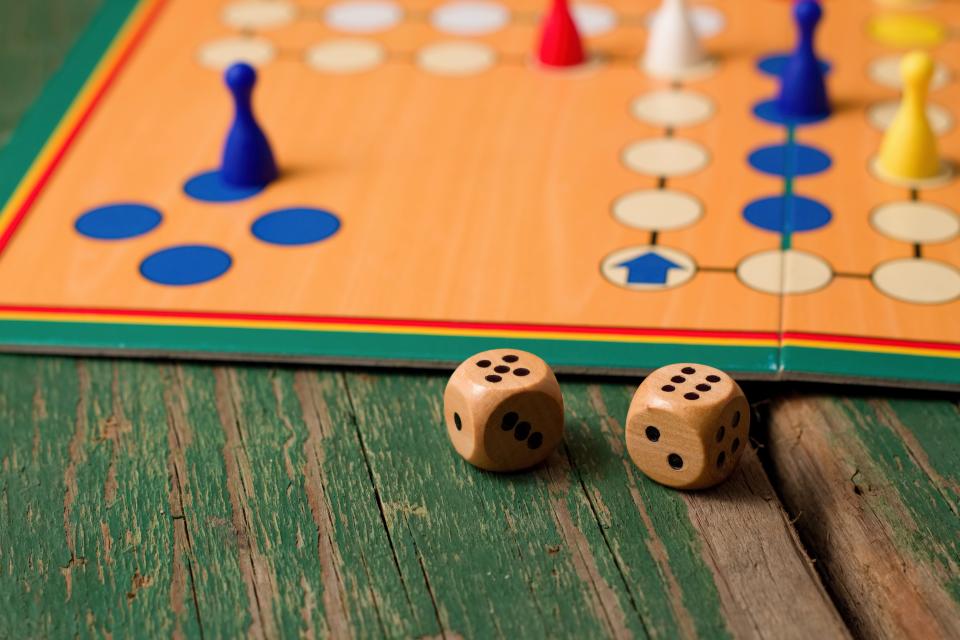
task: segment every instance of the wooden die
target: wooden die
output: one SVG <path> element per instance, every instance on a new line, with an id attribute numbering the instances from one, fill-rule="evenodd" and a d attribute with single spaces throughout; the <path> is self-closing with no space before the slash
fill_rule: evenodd
<path id="1" fill-rule="evenodd" d="M 702 364 L 681 363 L 666 366 L 651 373 L 638 388 L 630 405 L 626 427 L 626 443 L 631 458 L 644 473 L 657 482 L 676 488 L 695 489 L 712 486 L 726 479 L 736 466 L 746 446 L 750 422 L 749 405 L 741 389 L 731 377 L 722 371 Z"/>
<path id="2" fill-rule="evenodd" d="M 455 449 L 467 461 L 480 468 L 493 471 L 512 471 L 530 467 L 546 459 L 563 438 L 563 403 L 559 385 L 550 367 L 537 355 L 514 349 L 497 349 L 482 352 L 467 359 L 452 374 L 444 394 L 444 413 L 448 434 Z"/>

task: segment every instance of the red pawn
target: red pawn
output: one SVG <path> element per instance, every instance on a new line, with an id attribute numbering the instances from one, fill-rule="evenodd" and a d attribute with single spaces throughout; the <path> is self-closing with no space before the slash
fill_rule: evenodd
<path id="1" fill-rule="evenodd" d="M 539 51 L 539 61 L 546 66 L 561 67 L 575 66 L 583 63 L 585 59 L 581 39 L 569 9 L 568 0 L 553 0 L 552 6 L 543 23 Z"/>

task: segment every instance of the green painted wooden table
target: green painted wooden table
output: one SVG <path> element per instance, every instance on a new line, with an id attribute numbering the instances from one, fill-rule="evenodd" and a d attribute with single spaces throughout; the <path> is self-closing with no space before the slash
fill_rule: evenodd
<path id="1" fill-rule="evenodd" d="M 960 415 L 956 397 L 834 387 L 746 386 L 756 409 L 751 448 L 732 480 L 712 491 L 684 494 L 654 485 L 634 468 L 625 454 L 622 422 L 635 383 L 561 379 L 567 402 L 568 438 L 548 464 L 530 473 L 503 476 L 477 472 L 452 453 L 441 424 L 442 375 L 404 372 L 274 368 L 17 356 L 0 356 L 0 638 L 176 636 L 193 637 L 705 637 L 960 637 Z M 0 135 L 4 140 L 98 4 L 97 0 L 0 0 Z"/>

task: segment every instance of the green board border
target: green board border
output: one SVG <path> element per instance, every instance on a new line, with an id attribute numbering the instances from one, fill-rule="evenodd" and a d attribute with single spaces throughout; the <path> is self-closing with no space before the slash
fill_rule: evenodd
<path id="1" fill-rule="evenodd" d="M 304 361 L 414 364 L 429 365 L 456 362 L 470 353 L 507 343 L 536 352 L 558 367 L 570 370 L 618 373 L 645 371 L 670 362 L 705 360 L 730 371 L 767 378 L 822 376 L 844 379 L 917 383 L 923 386 L 960 386 L 960 363 L 957 359 L 812 348 L 673 343 L 655 343 L 424 334 L 401 334 L 253 328 L 17 320 L 1 320 L 0 325 L 0 350 L 47 352 L 63 351 L 118 355 L 161 355 L 201 358 L 295 359 Z M 106 0 L 0 153 L 0 201 L 7 202 L 134 10 L 140 5 L 140 0 Z"/>
<path id="2" fill-rule="evenodd" d="M 318 362 L 387 362 L 429 365 L 455 363 L 475 352 L 502 346 L 506 342 L 517 348 L 536 352 L 556 367 L 571 371 L 601 370 L 613 373 L 625 373 L 652 369 L 671 362 L 707 359 L 726 370 L 772 377 L 778 372 L 778 349 L 773 347 L 726 346 L 662 343 L 643 343 L 541 339 L 506 337 L 330 331 L 115 323 L 8 321 L 0 322 L 0 336 L 7 347 L 22 350 L 56 351 L 64 346 L 79 352 L 137 355 L 168 355 L 193 358 L 244 357 L 258 360 L 283 359 Z"/>
<path id="3" fill-rule="evenodd" d="M 891 353 L 790 346 L 786 345 L 780 349 L 784 373 L 783 377 L 794 379 L 813 378 L 933 388 L 956 388 L 960 383 L 960 358 L 938 357 Z"/>

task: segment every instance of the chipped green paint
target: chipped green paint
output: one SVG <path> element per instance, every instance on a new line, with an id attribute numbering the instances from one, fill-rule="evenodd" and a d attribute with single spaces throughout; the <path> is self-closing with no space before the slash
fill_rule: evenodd
<path id="1" fill-rule="evenodd" d="M 151 634 L 187 636 L 288 635 L 430 636 L 449 631 L 466 637 L 669 636 L 688 619 L 699 634 L 714 636 L 723 628 L 709 574 L 699 558 L 695 536 L 678 496 L 645 481 L 627 466 L 591 409 L 588 387 L 572 390 L 570 443 L 537 472 L 505 476 L 479 472 L 455 455 L 441 426 L 439 400 L 443 377 L 296 372 L 253 367 L 234 369 L 125 362 L 0 357 L 0 416 L 4 425 L 0 518 L 0 635 L 90 636 Z M 639 486 L 654 531 L 639 517 L 629 486 Z M 622 387 L 610 387 L 607 402 L 623 402 L 629 397 Z"/>
<path id="2" fill-rule="evenodd" d="M 445 627 L 469 637 L 565 635 L 582 637 L 601 635 L 670 636 L 689 624 L 690 635 L 726 637 L 713 577 L 704 561 L 680 495 L 650 482 L 624 460 L 621 430 L 609 428 L 610 415 L 625 415 L 631 391 L 620 386 L 566 385 L 569 423 L 565 446 L 536 472 L 505 477 L 475 470 L 455 455 L 441 426 L 442 378 L 414 375 L 352 375 L 348 378 L 372 472 L 382 492 L 386 517 L 399 558 L 412 564 L 420 557 Z M 598 408 L 591 398 L 600 392 L 610 409 Z M 459 578 L 441 570 L 446 565 L 460 565 Z M 466 590 L 463 574 L 477 576 Z M 511 567 L 505 574 L 490 570 L 497 567 Z M 489 616 L 477 617 L 477 610 L 489 612 Z"/>
<path id="3" fill-rule="evenodd" d="M 249 477 L 242 479 L 258 503 L 250 505 L 251 520 L 264 519 L 253 528 L 261 554 L 286 556 L 269 560 L 277 597 L 272 608 L 280 610 L 275 624 L 287 635 L 300 632 L 342 636 L 345 631 L 368 637 L 384 634 L 410 636 L 440 633 L 428 607 L 418 606 L 406 591 L 405 576 L 398 572 L 387 531 L 383 527 L 376 492 L 367 469 L 348 392 L 340 374 L 246 369 L 218 371 L 218 377 L 230 379 L 229 389 L 249 465 Z"/>
<path id="4" fill-rule="evenodd" d="M 956 510 L 956 479 L 960 465 L 957 454 L 960 418 L 955 405 L 943 402 L 876 402 L 856 397 L 836 404 L 856 427 L 846 437 L 855 437 L 867 454 L 872 468 L 867 475 L 860 469 L 853 481 L 881 482 L 895 490 L 899 500 L 897 505 L 883 499 L 872 499 L 869 483 L 863 490 L 866 501 L 889 523 L 899 546 L 910 550 L 916 559 L 927 564 L 940 579 L 955 602 L 960 602 L 960 517 Z M 933 477 L 920 461 L 929 460 L 938 477 Z M 910 442 L 904 438 L 914 439 L 920 449 L 911 449 Z M 943 487 L 941 478 L 955 480 Z M 909 519 L 904 519 L 903 508 L 909 515 Z"/>
<path id="5" fill-rule="evenodd" d="M 934 479 L 936 485 L 940 487 L 945 499 L 950 503 L 953 511 L 960 514 L 960 460 L 957 449 L 958 431 L 960 431 L 960 408 L 956 400 L 950 402 L 935 398 L 915 399 L 906 398 L 892 399 L 887 402 L 899 421 L 904 425 L 917 443 L 932 472 L 938 477 Z"/>
<path id="6" fill-rule="evenodd" d="M 5 359 L 0 367 L 4 436 L 3 457 L 3 519 L 0 548 L 14 580 L 0 580 L 0 635 L 62 637 L 96 635 L 170 634 L 176 627 L 196 627 L 193 615 L 175 616 L 170 594 L 173 544 L 173 528 L 164 525 L 169 521 L 166 457 L 166 433 L 161 404 L 152 402 L 139 383 L 144 366 L 57 360 Z M 29 616 L 23 611 L 24 595 L 29 594 Z M 2 633 L 3 629 L 20 629 L 21 633 Z"/>
<path id="7" fill-rule="evenodd" d="M 554 491 L 565 501 L 567 489 L 562 473 L 549 467 L 536 473 L 505 476 L 477 471 L 453 453 L 442 425 L 441 399 L 444 380 L 436 376 L 400 375 L 348 375 L 348 382 L 367 459 L 384 508 L 384 516 L 398 561 L 412 596 L 436 610 L 436 616 L 444 627 L 465 637 L 531 637 L 554 636 L 587 637 L 612 633 L 594 584 L 587 583 L 591 560 L 582 558 L 592 550 L 570 547 L 578 542 L 563 534 L 564 504 L 558 507 Z"/>
<path id="8" fill-rule="evenodd" d="M 170 500 L 182 506 L 182 514 L 173 513 L 183 518 L 187 536 L 185 555 L 189 559 L 195 605 L 204 633 L 215 637 L 238 636 L 253 625 L 248 584 L 244 579 L 244 572 L 249 570 L 249 559 L 242 554 L 248 549 L 248 539 L 234 526 L 235 507 L 230 498 L 225 456 L 227 437 L 219 420 L 214 376 L 207 366 L 165 366 L 154 373 L 160 386 L 154 401 L 162 399 L 165 409 L 173 471 L 171 493 L 178 494 Z"/>
<path id="9" fill-rule="evenodd" d="M 674 630 L 687 628 L 699 637 L 729 637 L 719 605 L 719 599 L 710 569 L 703 560 L 698 534 L 692 526 L 681 494 L 653 482 L 626 460 L 623 424 L 635 387 L 577 384 L 565 386 L 568 412 L 572 414 L 567 443 L 583 475 L 588 493 L 604 504 L 611 520 L 606 532 L 632 598 L 646 608 L 645 622 L 652 634 L 660 637 L 674 635 Z M 643 503 L 638 505 L 633 491 Z"/>
<path id="10" fill-rule="evenodd" d="M 67 601 L 67 587 L 60 568 L 70 566 L 70 553 L 64 541 L 64 488 L 60 480 L 64 474 L 78 394 L 76 374 L 70 361 L 47 360 L 13 370 L 6 361 L 1 367 L 0 421 L 3 437 L 0 453 L 0 469 L 3 475 L 0 493 L 0 634 L 11 635 L 10 631 L 25 621 L 22 635 L 51 636 L 66 630 L 50 611 L 50 602 L 61 604 Z M 38 393 L 48 378 L 61 379 L 61 384 L 55 389 Z"/>

